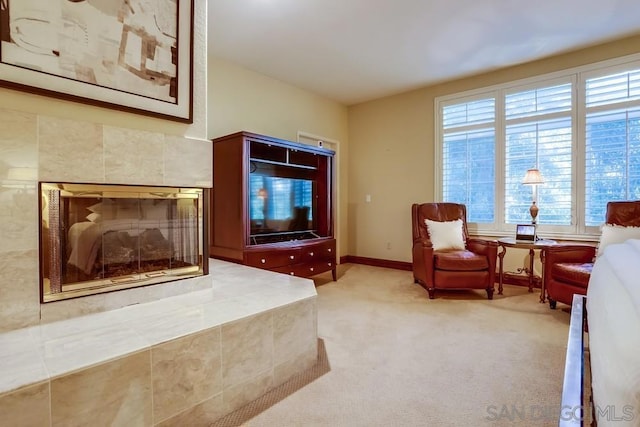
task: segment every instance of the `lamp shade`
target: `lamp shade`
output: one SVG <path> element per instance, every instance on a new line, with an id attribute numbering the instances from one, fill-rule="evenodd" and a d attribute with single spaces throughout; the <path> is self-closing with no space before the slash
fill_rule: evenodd
<path id="1" fill-rule="evenodd" d="M 522 183 L 523 184 L 533 185 L 534 184 L 543 184 L 544 182 L 543 178 L 540 172 L 537 168 L 533 168 L 527 170 L 526 174 Z"/>

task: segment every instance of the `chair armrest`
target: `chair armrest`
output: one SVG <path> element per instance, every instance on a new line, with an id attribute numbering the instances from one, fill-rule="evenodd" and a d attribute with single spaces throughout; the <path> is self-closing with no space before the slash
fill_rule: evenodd
<path id="1" fill-rule="evenodd" d="M 592 262 L 596 252 L 596 247 L 585 245 L 558 245 L 556 246 L 550 246 L 545 249 L 545 263 L 549 265 L 557 263 L 585 263 Z"/>
<path id="2" fill-rule="evenodd" d="M 493 240 L 488 240 L 475 238 L 467 239 L 466 245 L 468 250 L 475 253 L 495 258 L 497 255 L 498 245 L 497 241 Z"/>
<path id="3" fill-rule="evenodd" d="M 496 269 L 497 261 L 498 245 L 497 241 L 474 238 L 469 238 L 466 243 L 467 249 L 477 254 L 486 256 L 489 264 L 489 273 L 488 286 L 493 287 L 495 280 Z"/>

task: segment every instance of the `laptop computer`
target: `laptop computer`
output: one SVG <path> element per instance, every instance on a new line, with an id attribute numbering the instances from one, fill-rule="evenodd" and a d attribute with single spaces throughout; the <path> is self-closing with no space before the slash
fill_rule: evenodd
<path id="1" fill-rule="evenodd" d="M 535 242 L 537 239 L 536 224 L 517 224 L 516 227 L 516 242 Z"/>

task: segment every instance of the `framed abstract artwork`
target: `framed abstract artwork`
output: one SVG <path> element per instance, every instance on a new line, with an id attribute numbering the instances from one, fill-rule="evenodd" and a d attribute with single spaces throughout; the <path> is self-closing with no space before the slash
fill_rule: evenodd
<path id="1" fill-rule="evenodd" d="M 0 86 L 58 98 L 184 122 L 192 122 L 192 92 L 193 0 L 0 0 Z"/>

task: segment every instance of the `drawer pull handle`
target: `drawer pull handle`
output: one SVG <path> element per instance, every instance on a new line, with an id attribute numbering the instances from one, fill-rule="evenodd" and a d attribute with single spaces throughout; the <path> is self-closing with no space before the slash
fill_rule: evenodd
<path id="1" fill-rule="evenodd" d="M 263 257 L 261 260 L 262 265 L 263 264 L 267 263 L 266 262 L 266 261 Z"/>
<path id="2" fill-rule="evenodd" d="M 290 272 L 290 275 L 293 276 L 294 276 L 294 272 Z"/>
<path id="3" fill-rule="evenodd" d="M 313 273 L 314 269 L 313 266 L 312 268 L 311 266 L 310 271 L 312 271 Z"/>
<path id="4" fill-rule="evenodd" d="M 314 252 L 310 252 L 310 256 L 314 256 Z"/>
<path id="5" fill-rule="evenodd" d="M 328 266 L 332 266 L 332 263 L 330 262 L 329 261 Z"/>
<path id="6" fill-rule="evenodd" d="M 295 258 L 294 255 L 290 255 L 290 259 L 293 260 Z"/>
<path id="7" fill-rule="evenodd" d="M 332 249 L 330 248 L 329 247 L 328 252 L 332 252 Z"/>

